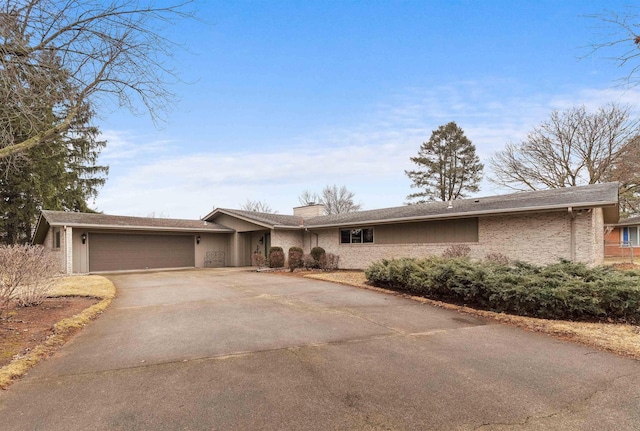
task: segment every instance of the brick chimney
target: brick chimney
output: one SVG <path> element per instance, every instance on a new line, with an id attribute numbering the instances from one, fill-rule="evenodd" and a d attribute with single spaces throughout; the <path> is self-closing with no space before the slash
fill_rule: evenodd
<path id="1" fill-rule="evenodd" d="M 309 218 L 325 215 L 325 208 L 323 204 L 314 204 L 307 205 L 293 208 L 293 215 L 301 217 L 304 219 Z"/>

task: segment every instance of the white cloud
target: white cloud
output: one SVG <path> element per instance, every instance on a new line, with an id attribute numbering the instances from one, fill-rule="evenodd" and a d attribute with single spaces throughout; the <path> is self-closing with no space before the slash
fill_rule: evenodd
<path id="1" fill-rule="evenodd" d="M 483 162 L 508 142 L 523 139 L 531 128 L 547 118 L 552 110 L 583 104 L 592 109 L 610 102 L 629 103 L 638 99 L 639 90 L 583 90 L 573 94 L 550 96 L 542 94 L 519 94 L 517 84 L 506 82 L 482 83 L 466 82 L 458 85 L 431 89 L 412 88 L 364 114 L 360 124 L 344 129 L 327 128 L 304 136 L 293 136 L 279 148 L 255 148 L 243 151 L 236 149 L 175 155 L 173 144 L 165 140 L 144 139 L 124 132 L 109 131 L 104 133 L 109 142 L 100 161 L 111 164 L 111 176 L 96 202 L 98 209 L 108 213 L 144 216 L 154 212 L 174 217 L 192 218 L 205 215 L 214 207 L 237 207 L 247 199 L 264 200 L 281 213 L 290 214 L 292 207 L 298 205 L 297 196 L 304 190 L 318 191 L 326 184 L 346 185 L 368 209 L 402 204 L 406 195 L 412 192 L 403 170 L 412 168 L 408 157 L 416 154 L 420 144 L 428 139 L 432 130 L 449 121 L 456 121 L 474 143 Z M 481 194 L 485 195 L 503 192 L 484 180 Z"/>

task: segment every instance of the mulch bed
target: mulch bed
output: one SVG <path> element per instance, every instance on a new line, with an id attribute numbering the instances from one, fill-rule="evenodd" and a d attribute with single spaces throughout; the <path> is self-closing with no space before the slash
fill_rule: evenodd
<path id="1" fill-rule="evenodd" d="M 25 354 L 38 345 L 43 343 L 53 332 L 54 325 L 61 320 L 74 316 L 99 301 L 95 298 L 79 297 L 60 297 L 58 298 L 49 298 L 39 305 L 28 307 L 11 306 L 6 310 L 2 310 L 0 317 L 0 367 L 8 364 L 15 356 Z"/>

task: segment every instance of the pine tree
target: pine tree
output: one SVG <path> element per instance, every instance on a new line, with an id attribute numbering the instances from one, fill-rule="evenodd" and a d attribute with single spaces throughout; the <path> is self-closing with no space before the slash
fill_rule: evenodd
<path id="1" fill-rule="evenodd" d="M 417 157 L 410 157 L 411 161 L 418 166 L 418 169 L 404 172 L 414 182 L 410 187 L 419 189 L 423 191 L 407 195 L 408 200 L 420 199 L 414 203 L 422 203 L 428 201 L 448 201 L 466 197 L 468 193 L 478 192 L 482 176 L 483 165 L 476 154 L 475 147 L 471 141 L 465 136 L 463 130 L 453 121 L 433 131 L 429 141 L 422 143 Z"/>
<path id="2" fill-rule="evenodd" d="M 19 155 L 0 160 L 0 172 L 4 173 L 0 178 L 0 242 L 12 244 L 29 242 L 39 214 L 42 209 L 80 211 L 91 211 L 86 201 L 96 196 L 99 188 L 104 184 L 109 167 L 96 165 L 99 153 L 106 143 L 97 139 L 99 132 L 97 128 L 88 125 L 92 113 L 87 111 L 75 120 L 72 128 L 63 135 L 50 139 L 46 145 L 35 147 Z"/>

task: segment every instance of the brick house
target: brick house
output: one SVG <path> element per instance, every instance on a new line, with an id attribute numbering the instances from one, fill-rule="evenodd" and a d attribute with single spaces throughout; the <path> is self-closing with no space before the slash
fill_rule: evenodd
<path id="1" fill-rule="evenodd" d="M 268 214 L 221 208 L 215 209 L 201 220 L 160 219 L 43 211 L 37 226 L 33 242 L 43 244 L 59 255 L 61 270 L 68 273 L 179 267 L 250 266 L 255 252 L 266 254 L 270 246 L 280 246 L 286 251 L 293 246 L 298 246 L 308 253 L 312 247 L 319 246 L 339 256 L 341 268 L 363 269 L 377 259 L 399 257 L 422 257 L 440 253 L 453 244 L 468 244 L 473 258 L 482 258 L 489 253 L 502 253 L 510 258 L 538 264 L 553 262 L 561 258 L 594 265 L 602 263 L 604 258 L 604 225 L 618 222 L 618 183 L 608 183 L 578 187 L 519 193 L 505 195 L 396 207 L 325 216 L 321 204 L 294 208 L 293 215 Z"/>
<path id="2" fill-rule="evenodd" d="M 632 256 L 640 259 L 640 216 L 620 220 L 619 223 L 605 224 L 605 256 L 610 257 L 619 257 L 628 258 Z"/>

